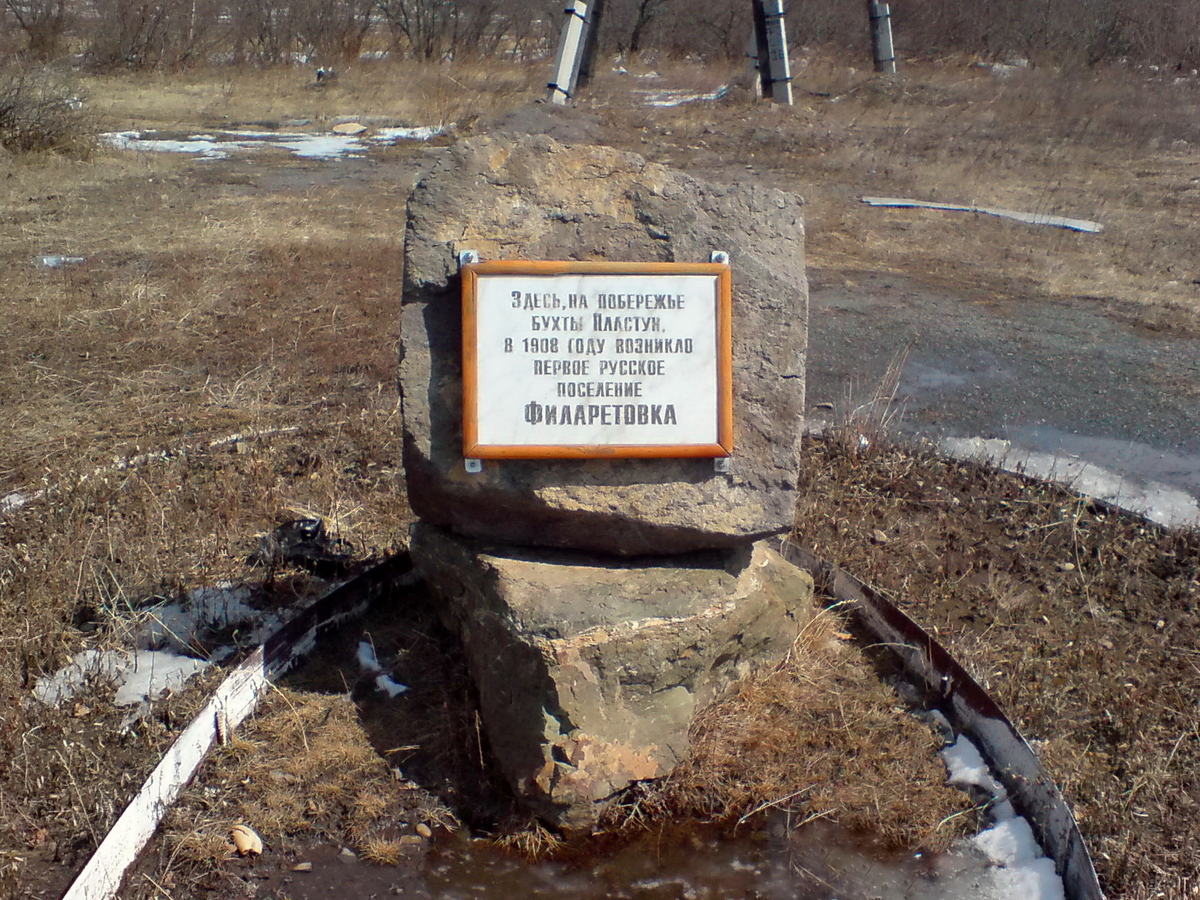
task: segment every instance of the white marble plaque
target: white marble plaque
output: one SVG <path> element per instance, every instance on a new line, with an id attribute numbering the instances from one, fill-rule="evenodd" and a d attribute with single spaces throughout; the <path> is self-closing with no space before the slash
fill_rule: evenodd
<path id="1" fill-rule="evenodd" d="M 722 277 L 728 282 L 727 267 L 713 265 L 678 268 L 724 270 L 708 272 L 568 272 L 554 273 L 487 271 L 491 263 L 474 266 L 471 296 L 464 292 L 465 456 L 728 455 L 728 417 L 728 309 L 722 305 Z"/>

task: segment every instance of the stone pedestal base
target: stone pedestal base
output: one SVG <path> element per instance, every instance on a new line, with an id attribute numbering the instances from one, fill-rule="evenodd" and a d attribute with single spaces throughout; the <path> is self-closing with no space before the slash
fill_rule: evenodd
<path id="1" fill-rule="evenodd" d="M 572 553 L 483 545 L 423 523 L 415 527 L 411 548 L 415 567 L 444 603 L 443 618 L 462 639 L 481 701 L 483 722 L 498 764 L 519 795 L 542 817 L 566 829 L 586 829 L 596 822 L 605 800 L 634 781 L 665 775 L 686 754 L 692 714 L 753 667 L 782 659 L 813 610 L 812 577 L 785 561 L 764 540 L 729 552 L 637 562 Z"/>

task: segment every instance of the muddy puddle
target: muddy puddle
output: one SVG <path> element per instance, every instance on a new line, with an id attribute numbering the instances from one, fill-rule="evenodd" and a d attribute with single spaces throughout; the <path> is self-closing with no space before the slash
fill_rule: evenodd
<path id="1" fill-rule="evenodd" d="M 649 835 L 638 843 L 607 849 L 593 847 L 571 859 L 531 864 L 503 852 L 489 841 L 446 837 L 398 866 L 374 866 L 326 845 L 271 868 L 264 861 L 240 873 L 258 886 L 257 896 L 315 900 L 341 900 L 346 896 L 429 898 L 444 900 L 510 900 L 514 898 L 569 900 L 732 900 L 737 897 L 770 900 L 936 900 L 1049 896 L 1008 869 L 991 867 L 980 852 L 969 850 L 938 855 L 886 852 L 869 839 L 820 821 L 790 831 L 783 820 L 739 837 L 724 837 L 712 830 L 684 828 Z M 300 863 L 312 863 L 311 871 L 292 871 Z"/>

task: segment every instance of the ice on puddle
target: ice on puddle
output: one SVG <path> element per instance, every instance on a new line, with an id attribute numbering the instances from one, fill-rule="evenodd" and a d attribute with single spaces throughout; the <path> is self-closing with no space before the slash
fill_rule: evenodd
<path id="1" fill-rule="evenodd" d="M 287 150 L 302 159 L 330 159 L 363 154 L 368 146 L 364 139 L 375 145 L 385 145 L 404 140 L 427 141 L 454 126 L 448 125 L 379 128 L 373 135 L 314 134 L 310 133 L 236 130 L 215 134 L 196 134 L 181 138 L 162 137 L 153 131 L 130 131 L 103 133 L 100 139 L 114 149 L 150 152 L 167 152 L 192 154 L 204 159 L 225 159 L 234 151 L 249 151 L 273 147 Z"/>

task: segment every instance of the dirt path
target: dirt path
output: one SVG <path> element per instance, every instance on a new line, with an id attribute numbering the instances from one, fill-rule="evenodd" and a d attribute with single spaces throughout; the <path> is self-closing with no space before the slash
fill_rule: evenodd
<path id="1" fill-rule="evenodd" d="M 1015 301 L 995 301 L 982 294 L 930 288 L 911 278 L 881 273 L 812 271 L 808 405 L 816 416 L 831 416 L 817 404 L 834 403 L 839 409 L 858 404 L 869 401 L 893 360 L 907 349 L 897 397 L 904 409 L 899 426 L 904 433 L 939 440 L 948 437 L 1002 438 L 1020 449 L 1048 454 L 1069 454 L 1121 474 L 1140 485 L 1157 481 L 1200 498 L 1200 338 L 1151 332 L 1085 301 L 1066 302 L 1032 298 Z"/>

